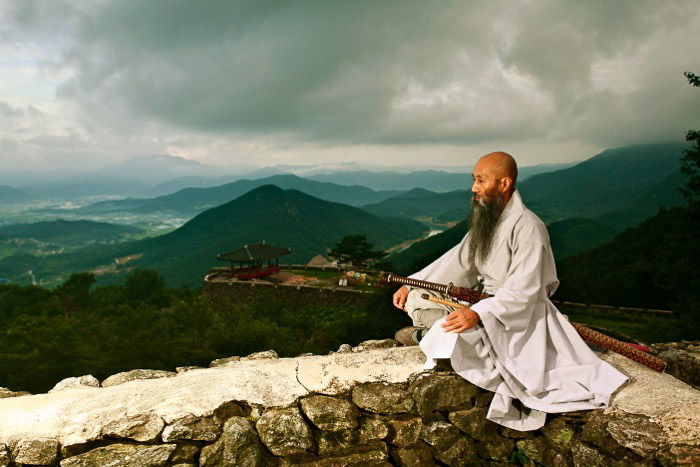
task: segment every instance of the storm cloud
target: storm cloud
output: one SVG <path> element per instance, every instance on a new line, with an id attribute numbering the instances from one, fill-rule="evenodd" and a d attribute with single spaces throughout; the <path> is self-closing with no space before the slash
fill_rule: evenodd
<path id="1" fill-rule="evenodd" d="M 88 140 L 114 144 L 122 138 L 132 143 L 134 152 L 155 138 L 170 146 L 182 138 L 197 147 L 235 141 L 343 147 L 405 147 L 546 146 L 599 147 L 681 139 L 686 129 L 699 126 L 700 95 L 684 82 L 683 70 L 700 70 L 700 58 L 695 50 L 700 28 L 700 12 L 695 1 L 535 1 L 531 2 L 369 1 L 328 2 L 246 1 L 125 0 L 112 2 L 4 2 L 2 37 L 50 51 L 36 65 L 54 77 L 56 99 L 76 106 L 70 131 Z M 0 118 L 17 107 L 17 103 L 2 103 Z"/>

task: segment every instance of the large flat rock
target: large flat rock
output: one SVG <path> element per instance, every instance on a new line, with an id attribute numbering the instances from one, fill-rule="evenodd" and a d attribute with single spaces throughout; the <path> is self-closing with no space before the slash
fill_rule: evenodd
<path id="1" fill-rule="evenodd" d="M 70 388 L 51 393 L 0 399 L 0 443 L 10 444 L 22 439 L 55 438 L 64 446 L 79 444 L 99 438 L 104 426 L 122 423 L 125 419 L 145 414 L 162 418 L 166 424 L 189 415 L 206 416 L 228 401 L 240 401 L 269 408 L 291 405 L 298 398 L 311 392 L 332 395 L 345 391 L 358 382 L 404 382 L 413 374 L 422 371 L 424 356 L 418 347 L 401 347 L 349 353 L 291 358 L 242 360 L 228 366 L 187 371 L 174 377 L 131 381 L 113 386 L 96 388 L 90 387 Z"/>

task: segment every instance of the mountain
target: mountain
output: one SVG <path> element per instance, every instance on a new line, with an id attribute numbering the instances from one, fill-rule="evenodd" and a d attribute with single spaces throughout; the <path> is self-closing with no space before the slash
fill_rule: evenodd
<path id="1" fill-rule="evenodd" d="M 392 216 L 412 219 L 425 218 L 434 218 L 441 214 L 458 210 L 462 210 L 465 214 L 461 218 L 465 218 L 469 208 L 471 195 L 469 191 L 460 190 L 444 193 L 436 193 L 420 188 L 414 189 L 374 204 L 362 206 L 363 210 L 379 216 Z"/>
<path id="2" fill-rule="evenodd" d="M 375 172 L 366 170 L 350 171 L 342 171 L 330 173 L 312 175 L 307 178 L 311 180 L 335 183 L 345 185 L 362 185 L 377 190 L 388 190 L 405 191 L 414 188 L 421 188 L 437 192 L 444 192 L 462 189 L 469 183 L 469 174 L 471 170 L 470 168 L 458 173 L 453 173 L 433 170 L 405 173 L 390 171 L 383 171 Z"/>
<path id="3" fill-rule="evenodd" d="M 605 243 L 612 239 L 619 231 L 609 226 L 594 220 L 583 218 L 574 218 L 552 223 L 547 226 L 554 255 L 557 260 L 571 256 L 583 251 Z"/>
<path id="4" fill-rule="evenodd" d="M 354 207 L 322 200 L 295 190 L 283 190 L 271 184 L 257 188 L 234 200 L 203 212 L 175 231 L 162 236 L 115 245 L 87 248 L 78 252 L 39 258 L 28 255 L 16 255 L 0 260 L 0 275 L 13 280 L 26 280 L 27 270 L 32 269 L 37 278 L 66 278 L 69 273 L 100 268 L 115 273 L 134 267 L 158 269 L 170 285 L 187 284 L 198 286 L 211 266 L 227 266 L 216 259 L 217 254 L 237 249 L 246 244 L 264 240 L 273 245 L 292 248 L 292 253 L 280 259 L 283 263 L 306 262 L 317 254 L 323 254 L 344 236 L 352 234 L 365 234 L 370 242 L 383 249 L 410 239 L 419 238 L 427 232 L 421 223 L 405 219 L 378 217 Z M 125 258 L 122 266 L 115 266 L 116 258 Z"/>
<path id="5" fill-rule="evenodd" d="M 31 199 L 31 195 L 24 191 L 10 186 L 4 185 L 0 185 L 0 202 L 7 203 L 12 203 L 26 201 Z"/>
<path id="6" fill-rule="evenodd" d="M 35 182 L 25 187 L 27 191 L 42 197 L 67 198 L 95 195 L 126 195 L 139 192 L 148 189 L 153 186 L 179 177 L 188 176 L 218 177 L 235 170 L 204 164 L 175 156 L 165 155 L 151 155 L 132 158 L 121 162 L 98 169 L 74 173 L 62 177 L 39 182 Z"/>
<path id="7" fill-rule="evenodd" d="M 662 210 L 636 227 L 627 229 L 605 244 L 558 262 L 557 267 L 561 285 L 555 296 L 560 299 L 586 303 L 596 303 L 613 305 L 669 309 L 690 315 L 697 330 L 700 296 L 700 269 L 697 264 L 700 257 L 700 243 L 697 239 L 697 233 L 700 229 L 700 202 L 690 206 Z"/>
<path id="8" fill-rule="evenodd" d="M 547 222 L 576 217 L 596 219 L 615 212 L 628 210 L 632 206 L 643 206 L 653 214 L 659 206 L 675 206 L 681 200 L 675 193 L 680 179 L 672 175 L 679 170 L 679 160 L 682 150 L 688 145 L 684 143 L 672 144 L 640 145 L 609 149 L 585 161 L 566 169 L 534 176 L 517 185 L 527 206 Z M 640 215 L 636 214 L 621 227 L 633 226 Z"/>
<path id="9" fill-rule="evenodd" d="M 16 224 L 0 226 L 0 237 L 21 238 L 33 239 L 38 241 L 55 243 L 63 245 L 87 245 L 97 243 L 113 242 L 123 240 L 125 236 L 135 235 L 144 232 L 139 228 L 130 226 L 81 220 L 82 221 L 53 220 L 30 223 Z"/>
<path id="10" fill-rule="evenodd" d="M 284 189 L 296 189 L 321 199 L 353 205 L 358 205 L 381 201 L 397 193 L 389 191 L 377 192 L 363 186 L 345 186 L 329 183 L 316 182 L 292 175 L 277 175 L 257 180 L 241 180 L 220 186 L 208 188 L 186 188 L 170 195 L 147 199 L 130 199 L 100 202 L 79 209 L 78 212 L 89 214 L 102 214 L 116 212 L 151 213 L 158 212 L 176 213 L 182 215 L 193 215 L 207 209 L 224 203 L 236 198 L 253 189 L 268 184 L 273 184 Z"/>

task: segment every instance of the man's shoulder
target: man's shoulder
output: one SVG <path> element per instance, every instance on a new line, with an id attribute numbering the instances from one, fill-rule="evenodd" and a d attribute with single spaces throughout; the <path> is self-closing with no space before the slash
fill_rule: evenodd
<path id="1" fill-rule="evenodd" d="M 530 240 L 540 239 L 546 243 L 550 242 L 546 226 L 542 220 L 533 212 L 525 207 L 523 211 L 514 226 L 514 234 L 518 237 L 524 237 Z"/>

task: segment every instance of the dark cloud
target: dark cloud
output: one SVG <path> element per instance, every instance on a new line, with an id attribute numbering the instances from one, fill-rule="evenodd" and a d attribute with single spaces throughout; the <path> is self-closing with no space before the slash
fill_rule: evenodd
<path id="1" fill-rule="evenodd" d="M 261 1 L 120 0 L 116 2 L 16 1 L 8 10 L 15 22 L 10 31 L 61 37 L 63 65 L 75 70 L 60 88 L 60 96 L 78 101 L 86 113 L 82 124 L 92 132 L 108 127 L 123 135 L 145 130 L 150 121 L 199 134 L 279 137 L 324 144 L 477 144 L 522 141 L 583 141 L 587 144 L 618 145 L 653 139 L 680 139 L 686 127 L 698 122 L 697 109 L 700 97 L 683 88 L 682 70 L 700 70 L 700 57 L 694 52 L 700 18 L 696 1 L 657 2 L 648 0 L 607 1 L 534 1 L 514 6 L 509 2 L 416 1 L 377 2 Z"/>

